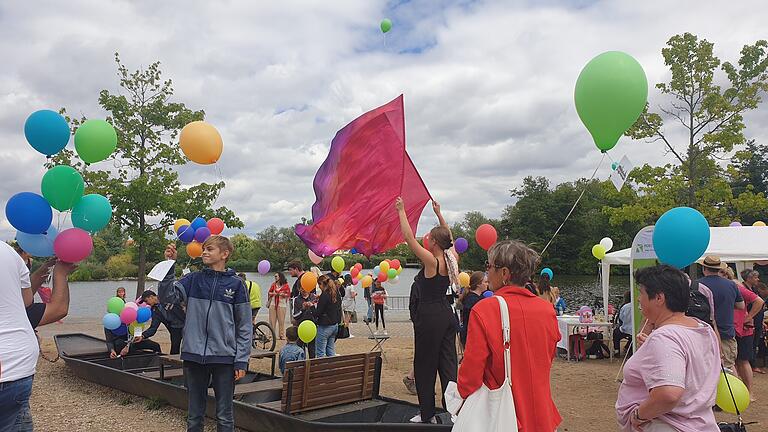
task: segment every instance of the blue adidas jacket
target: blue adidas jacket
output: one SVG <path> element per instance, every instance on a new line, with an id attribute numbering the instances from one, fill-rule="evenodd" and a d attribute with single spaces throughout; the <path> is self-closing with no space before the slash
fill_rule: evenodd
<path id="1" fill-rule="evenodd" d="M 251 352 L 252 335 L 251 306 L 243 280 L 238 278 L 232 269 L 221 272 L 206 268 L 202 271 L 191 273 L 175 281 L 175 264 L 158 286 L 167 289 L 169 301 L 180 305 L 186 303 L 186 318 L 183 330 L 183 340 L 181 350 L 181 360 L 204 364 L 233 364 L 235 369 L 246 370 Z"/>

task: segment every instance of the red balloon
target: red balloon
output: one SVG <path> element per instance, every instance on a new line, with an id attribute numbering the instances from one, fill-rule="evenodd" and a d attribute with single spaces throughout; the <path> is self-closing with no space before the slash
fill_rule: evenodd
<path id="1" fill-rule="evenodd" d="M 352 267 L 350 274 L 353 279 L 358 277 L 357 276 L 359 275 L 360 271 L 357 267 Z"/>
<path id="2" fill-rule="evenodd" d="M 397 270 L 400 268 L 401 264 L 399 260 L 397 259 L 393 259 L 390 264 L 390 267 L 396 270 Z"/>
<path id="3" fill-rule="evenodd" d="M 425 249 L 430 250 L 429 236 L 429 232 L 428 234 L 425 234 L 423 238 L 423 245 Z"/>
<path id="4" fill-rule="evenodd" d="M 497 232 L 493 226 L 489 224 L 484 224 L 479 226 L 477 230 L 475 235 L 476 241 L 481 248 L 488 250 L 497 240 Z"/>
<path id="5" fill-rule="evenodd" d="M 362 268 L 363 268 L 361 263 L 357 263 L 353 266 L 358 269 L 358 272 L 362 270 Z"/>
<path id="6" fill-rule="evenodd" d="M 382 272 L 382 273 L 379 274 L 377 280 L 382 283 L 387 281 L 388 277 L 388 275 L 387 274 Z"/>
<path id="7" fill-rule="evenodd" d="M 214 217 L 207 221 L 207 225 L 212 235 L 216 235 L 221 234 L 225 227 L 224 221 L 219 218 Z"/>

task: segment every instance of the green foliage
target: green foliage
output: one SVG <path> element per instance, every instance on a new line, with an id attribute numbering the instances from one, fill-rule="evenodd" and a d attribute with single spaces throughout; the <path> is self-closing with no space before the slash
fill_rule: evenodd
<path id="1" fill-rule="evenodd" d="M 120 254 L 109 257 L 105 265 L 107 276 L 111 279 L 119 279 L 129 277 L 137 277 L 138 266 L 132 263 L 133 257 L 129 254 Z"/>

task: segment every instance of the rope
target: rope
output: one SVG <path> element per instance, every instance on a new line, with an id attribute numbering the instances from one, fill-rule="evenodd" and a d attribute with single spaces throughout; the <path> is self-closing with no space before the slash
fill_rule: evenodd
<path id="1" fill-rule="evenodd" d="M 583 196 L 590 181 L 595 178 L 596 174 L 605 158 L 607 153 L 604 152 L 602 157 L 590 178 L 585 184 L 579 196 L 576 201 L 573 205 L 563 221 L 558 228 L 549 241 L 540 253 L 541 257 L 546 251 L 553 241 L 565 224 L 573 212 Z"/>

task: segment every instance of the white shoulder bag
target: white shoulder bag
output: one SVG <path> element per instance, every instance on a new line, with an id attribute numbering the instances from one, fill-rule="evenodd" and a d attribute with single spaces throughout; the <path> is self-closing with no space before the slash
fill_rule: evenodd
<path id="1" fill-rule="evenodd" d="M 497 389 L 491 390 L 484 384 L 466 399 L 454 424 L 452 431 L 457 432 L 518 432 L 517 419 L 513 395 L 511 387 L 511 372 L 509 343 L 510 339 L 510 329 L 508 307 L 502 297 L 496 295 L 500 308 L 502 321 L 504 348 L 505 382 Z"/>

